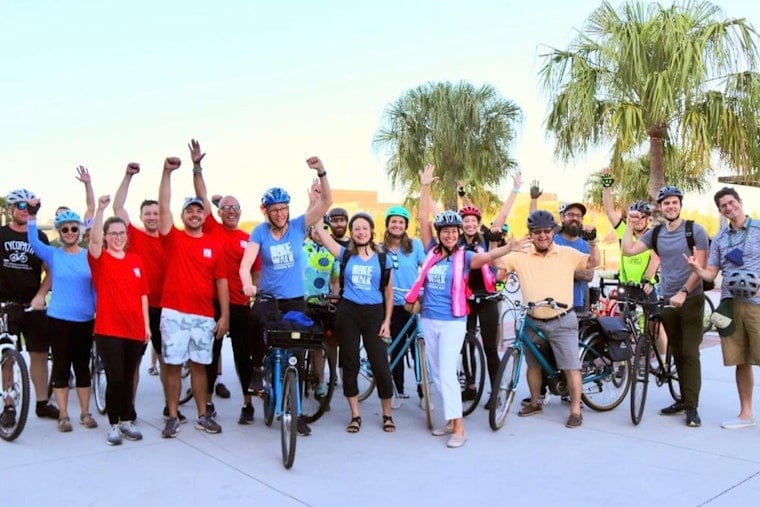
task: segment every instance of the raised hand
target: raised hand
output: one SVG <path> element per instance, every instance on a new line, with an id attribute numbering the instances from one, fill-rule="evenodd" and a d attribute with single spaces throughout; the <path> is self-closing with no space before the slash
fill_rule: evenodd
<path id="1" fill-rule="evenodd" d="M 540 188 L 540 184 L 538 180 L 534 180 L 531 182 L 530 191 L 530 195 L 531 199 L 537 199 L 543 194 L 543 190 Z"/>
<path id="2" fill-rule="evenodd" d="M 310 187 L 307 193 L 310 205 L 311 205 L 317 202 L 321 199 L 321 186 L 320 182 L 318 178 L 314 178 Z"/>
<path id="3" fill-rule="evenodd" d="M 191 139 L 188 145 L 190 152 L 191 159 L 194 165 L 200 165 L 201 161 L 207 154 L 202 152 L 199 141 L 195 139 Z"/>
<path id="4" fill-rule="evenodd" d="M 324 167 L 323 163 L 320 158 L 316 156 L 312 156 L 305 160 L 308 166 L 308 167 L 315 170 L 319 173 L 324 172 Z"/>
<path id="5" fill-rule="evenodd" d="M 85 184 L 91 184 L 91 178 L 87 168 L 81 165 L 76 167 L 77 173 L 76 179 Z"/>
<path id="6" fill-rule="evenodd" d="M 98 198 L 98 210 L 101 211 L 105 210 L 111 201 L 111 199 L 110 195 L 105 195 Z"/>
<path id="7" fill-rule="evenodd" d="M 581 235 L 584 240 L 588 241 L 592 241 L 596 240 L 597 236 L 597 231 L 595 226 L 591 225 L 584 225 Z"/>
<path id="8" fill-rule="evenodd" d="M 129 162 L 126 168 L 126 174 L 130 175 L 134 175 L 139 173 L 140 171 L 140 167 L 139 163 L 133 162 Z"/>
<path id="9" fill-rule="evenodd" d="M 608 166 L 601 171 L 600 177 L 601 183 L 603 188 L 610 188 L 614 183 L 614 179 Z"/>
<path id="10" fill-rule="evenodd" d="M 429 185 L 434 182 L 440 179 L 434 175 L 435 169 L 435 165 L 431 164 L 427 164 L 424 170 L 419 172 L 420 176 L 420 181 L 421 185 Z"/>
<path id="11" fill-rule="evenodd" d="M 520 189 L 522 183 L 521 178 L 521 173 L 519 170 L 512 174 L 513 183 L 513 187 L 516 189 Z"/>
<path id="12" fill-rule="evenodd" d="M 31 216 L 36 216 L 41 206 L 40 198 L 37 197 L 27 200 L 28 205 L 27 208 L 27 213 Z"/>
<path id="13" fill-rule="evenodd" d="M 166 157 L 164 164 L 164 171 L 173 171 L 177 169 L 181 166 L 181 159 L 177 157 Z"/>
<path id="14" fill-rule="evenodd" d="M 223 195 L 219 194 L 215 194 L 211 196 L 210 201 L 212 204 L 218 208 L 220 202 L 223 197 Z"/>

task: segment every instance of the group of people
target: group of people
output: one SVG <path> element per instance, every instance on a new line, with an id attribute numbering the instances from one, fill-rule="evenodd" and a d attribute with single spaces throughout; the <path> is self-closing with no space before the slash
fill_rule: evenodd
<path id="1" fill-rule="evenodd" d="M 307 302 L 322 294 L 341 293 L 326 351 L 338 357 L 350 415 L 347 432 L 359 433 L 362 425 L 358 393 L 360 343 L 370 361 L 382 408 L 381 429 L 392 434 L 396 429 L 390 401 L 395 391 L 406 399 L 403 364 L 391 372 L 387 347 L 415 311 L 419 311 L 432 373 L 441 400 L 444 423 L 431 434 L 448 437 L 447 447 L 460 448 L 467 440 L 461 404 L 469 386 L 461 387 L 456 366 L 465 335 L 479 328 L 492 382 L 499 363 L 498 304 L 477 296 L 494 293 L 497 281 L 516 271 L 527 302 L 552 297 L 568 309 L 537 308 L 529 316 L 548 338 L 558 366 L 566 372 L 570 404 L 567 428 L 582 426 L 577 314 L 587 306 L 584 289 L 599 261 L 595 227 L 582 225 L 586 207 L 579 202 L 562 206 L 559 225 L 550 211 L 536 209 L 541 188 L 533 182 L 527 238 L 505 241 L 503 227 L 522 184 L 519 173 L 514 176 L 514 186 L 495 220 L 485 228 L 481 210 L 470 201 L 463 185 L 459 189 L 461 209 L 437 211 L 430 188 L 437 180 L 432 164 L 420 172 L 419 239 L 410 237 L 411 211 L 396 205 L 386 211 L 383 240 L 376 242 L 374 217 L 332 207 L 332 193 L 323 162 L 316 156 L 305 161 L 314 174 L 307 211 L 292 218 L 289 193 L 279 186 L 266 190 L 261 199 L 262 222 L 249 233 L 239 228 L 241 205 L 233 195 L 208 195 L 201 164 L 205 155 L 196 139 L 188 143 L 195 195 L 184 200 L 179 211 L 183 229 L 176 228 L 171 208 L 171 178 L 182 164 L 178 157 L 165 158 L 157 199 L 141 202 L 138 228 L 124 207 L 132 178 L 140 172 L 139 164 L 130 162 L 113 199 L 107 194 L 95 201 L 89 173 L 81 167 L 77 176 L 85 184 L 88 210 L 83 219 L 68 207 L 60 208 L 54 221 L 61 247 L 52 247 L 35 222 L 41 200 L 29 190 L 15 190 L 7 195 L 11 223 L 0 228 L 3 262 L 0 272 L 0 300 L 17 302 L 36 310 L 11 315 L 11 331 L 22 334 L 30 357 L 38 416 L 56 419 L 60 432 L 73 430 L 68 411 L 69 373 L 73 367 L 80 409 L 79 422 L 88 429 L 98 426 L 89 409 L 89 356 L 94 340 L 107 374 L 108 445 L 143 438 L 136 426 L 135 396 L 139 364 L 149 342 L 156 351 L 165 399 L 163 438 L 175 437 L 186 418 L 179 410 L 181 368 L 188 364 L 197 412 L 195 428 L 212 434 L 221 432 L 213 399 L 223 337 L 229 334 L 243 402 L 238 423 L 254 422 L 253 398 L 262 391 L 262 367 L 266 354 L 265 321 L 252 317 L 250 302 L 259 292 L 273 295 L 279 312 L 306 311 Z M 653 208 L 643 200 L 632 203 L 623 217 L 613 206 L 610 172 L 602 173 L 604 209 L 621 240 L 620 282 L 640 283 L 650 293 L 657 282 L 669 305 L 661 320 L 679 372 L 682 398 L 660 412 L 665 415 L 685 413 L 687 426 L 699 426 L 700 358 L 703 299 L 702 283 L 723 271 L 722 299 L 731 299 L 733 327 L 722 341 L 725 365 L 736 365 L 740 415 L 724 423 L 726 429 L 754 425 L 751 406 L 752 366 L 760 360 L 757 326 L 759 249 L 758 228 L 743 212 L 737 191 L 725 187 L 714 196 L 717 207 L 730 223 L 709 244 L 705 228 L 680 218 L 683 194 L 677 187 L 664 186 L 656 196 L 665 224 L 649 228 Z M 524 399 L 519 416 L 537 415 L 543 411 L 541 366 L 528 354 L 529 398 Z M 47 347 L 53 358 L 52 384 L 58 408 L 47 400 Z M 12 405 L 5 405 L 0 424 L 16 421 Z M 297 432 L 307 436 L 311 430 L 301 417 Z M 316 395 L 327 391 L 322 379 Z M 103 216 L 112 204 L 113 217 Z"/>

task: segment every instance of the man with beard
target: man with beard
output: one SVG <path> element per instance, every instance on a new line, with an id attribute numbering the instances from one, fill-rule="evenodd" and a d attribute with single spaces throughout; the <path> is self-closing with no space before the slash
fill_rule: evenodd
<path id="1" fill-rule="evenodd" d="M 192 389 L 198 412 L 198 417 L 195 428 L 210 433 L 221 433 L 221 427 L 215 420 L 213 414 L 207 413 L 206 400 L 206 365 L 211 363 L 214 337 L 219 341 L 229 329 L 229 294 L 222 250 L 212 236 L 203 233 L 204 211 L 204 201 L 198 197 L 186 198 L 183 204 L 181 218 L 184 228 L 182 232 L 174 226 L 170 205 L 171 199 L 171 173 L 180 167 L 181 161 L 176 156 L 165 159 L 159 191 L 159 232 L 164 242 L 167 261 L 164 266 L 166 273 L 162 298 L 162 310 L 160 324 L 163 344 L 162 351 L 166 372 L 166 388 L 169 417 L 161 436 L 167 438 L 175 437 L 179 429 L 178 410 L 181 367 L 187 360 L 190 370 Z M 213 301 L 215 295 L 219 303 L 220 315 L 216 322 Z"/>
<path id="2" fill-rule="evenodd" d="M 328 224 L 331 232 L 331 236 L 335 239 L 337 243 L 344 247 L 348 247 L 350 239 L 346 234 L 348 222 L 348 213 L 344 208 L 336 207 L 329 211 L 327 216 L 328 220 Z"/>
<path id="3" fill-rule="evenodd" d="M 697 410 L 701 385 L 700 345 L 703 333 L 704 293 L 700 276 L 690 268 L 687 257 L 694 257 L 693 263 L 704 269 L 708 247 L 708 237 L 704 228 L 693 222 L 692 229 L 694 248 L 692 252 L 687 237 L 687 223 L 680 216 L 682 205 L 683 192 L 675 186 L 665 186 L 660 189 L 656 200 L 666 221 L 660 228 L 654 246 L 654 228 L 649 230 L 640 239 L 633 241 L 634 227 L 632 222 L 628 222 L 622 241 L 622 247 L 624 255 L 635 255 L 650 249 L 657 250 L 661 261 L 661 293 L 671 307 L 664 309 L 660 317 L 670 342 L 679 376 L 681 399 L 660 411 L 661 415 L 673 415 L 686 412 L 686 426 L 698 427 L 702 424 Z"/>
<path id="4" fill-rule="evenodd" d="M 586 311 L 586 295 L 588 288 L 588 282 L 593 279 L 594 269 L 599 263 L 600 254 L 597 245 L 595 225 L 583 227 L 582 222 L 586 212 L 585 205 L 578 203 L 570 203 L 560 207 L 560 215 L 562 223 L 558 233 L 554 235 L 554 242 L 559 245 L 570 247 L 589 255 L 589 268 L 580 269 L 576 271 L 574 276 L 573 305 L 576 312 Z"/>

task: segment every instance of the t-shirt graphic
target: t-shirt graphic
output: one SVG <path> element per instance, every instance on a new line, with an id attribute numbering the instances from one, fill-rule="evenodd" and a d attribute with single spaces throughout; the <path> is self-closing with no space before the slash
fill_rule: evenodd
<path id="1" fill-rule="evenodd" d="M 446 285 L 446 276 L 451 263 L 438 263 L 429 270 L 427 274 L 427 288 L 431 290 L 444 290 Z"/>
<path id="2" fill-rule="evenodd" d="M 355 264 L 352 266 L 351 279 L 352 283 L 357 290 L 372 290 L 372 283 L 371 285 L 373 270 L 373 266 L 369 265 L 359 265 Z"/>
<path id="3" fill-rule="evenodd" d="M 284 243 L 286 244 L 272 245 L 270 247 L 270 254 L 274 269 L 279 270 L 288 269 L 294 267 L 295 263 L 295 258 L 290 243 Z"/>

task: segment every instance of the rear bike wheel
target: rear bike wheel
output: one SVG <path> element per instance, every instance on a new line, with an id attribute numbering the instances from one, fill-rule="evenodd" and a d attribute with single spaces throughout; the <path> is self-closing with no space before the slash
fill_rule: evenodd
<path id="1" fill-rule="evenodd" d="M 304 360 L 304 376 L 299 378 L 302 414 L 307 423 L 315 422 L 328 410 L 335 386 L 336 376 L 335 358 L 329 355 L 324 345 L 318 349 L 306 349 Z M 317 371 L 318 355 L 322 355 L 324 363 L 320 371 Z M 318 393 L 320 384 L 324 384 L 326 389 L 324 393 Z"/>
<path id="2" fill-rule="evenodd" d="M 675 363 L 674 357 L 668 346 L 668 348 L 665 361 L 667 370 L 666 372 L 668 385 L 670 393 L 674 401 L 680 401 L 681 397 L 680 384 L 677 369 Z"/>
<path id="3" fill-rule="evenodd" d="M 186 360 L 186 362 L 182 364 L 181 370 L 180 381 L 180 393 L 179 404 L 184 404 L 188 402 L 193 396 L 191 383 L 190 370 L 189 364 Z"/>
<path id="4" fill-rule="evenodd" d="M 91 382 L 93 395 L 98 413 L 102 414 L 106 414 L 106 399 L 107 379 L 104 367 L 95 342 L 93 341 L 91 353 L 91 363 L 90 367 L 91 371 Z"/>
<path id="5" fill-rule="evenodd" d="M 600 411 L 609 411 L 620 405 L 628 393 L 631 382 L 631 368 L 629 360 L 619 361 L 612 360 L 605 355 L 605 340 L 600 334 L 592 334 L 586 342 L 580 355 L 582 383 L 582 401 L 593 410 Z"/>
<path id="6" fill-rule="evenodd" d="M 365 401 L 371 394 L 375 387 L 374 377 L 366 351 L 362 343 L 359 353 L 359 372 L 357 380 L 359 394 L 358 395 L 358 401 Z"/>
<path id="7" fill-rule="evenodd" d="M 264 421 L 266 426 L 271 426 L 273 422 L 275 413 L 275 404 L 276 402 L 275 387 L 272 376 L 272 372 L 271 368 L 265 368 L 263 377 L 264 379 L 264 390 L 262 395 L 264 416 Z"/>
<path id="8" fill-rule="evenodd" d="M 649 380 L 651 345 L 651 336 L 647 333 L 639 336 L 637 340 L 637 344 L 632 366 L 632 384 L 630 400 L 630 411 L 631 419 L 634 425 L 638 425 L 642 418 L 645 405 Z"/>
<path id="9" fill-rule="evenodd" d="M 490 398 L 489 420 L 489 424 L 492 430 L 497 431 L 504 425 L 512 403 L 514 399 L 519 380 L 520 368 L 520 360 L 519 349 L 515 347 L 509 347 L 501 359 Z"/>
<path id="10" fill-rule="evenodd" d="M 2 382 L 2 404 L 3 410 L 0 416 L 0 438 L 7 441 L 13 441 L 22 433 L 28 417 L 30 392 L 30 381 L 28 369 L 25 361 L 19 350 L 9 347 L 2 351 L 2 356 L 0 360 L 0 370 Z"/>
<path id="11" fill-rule="evenodd" d="M 432 430 L 433 426 L 431 397 L 429 368 L 426 353 L 424 338 L 419 336 L 414 340 L 416 341 L 418 365 L 419 365 L 420 377 L 419 381 L 422 395 L 422 401 L 425 409 L 426 421 L 428 428 Z"/>
<path id="12" fill-rule="evenodd" d="M 297 391 L 298 387 L 297 370 L 290 366 L 285 372 L 283 380 L 283 394 L 281 420 L 281 441 L 283 465 L 286 469 L 290 469 L 293 464 L 296 450 L 297 428 L 298 411 L 297 404 Z"/>
<path id="13" fill-rule="evenodd" d="M 485 360 L 485 356 L 482 344 L 475 334 L 466 333 L 465 338 L 459 358 L 457 373 L 460 386 L 462 392 L 463 416 L 466 416 L 472 413 L 478 405 L 483 395 L 486 375 Z"/>
<path id="14" fill-rule="evenodd" d="M 511 272 L 508 277 L 505 283 L 505 288 L 508 293 L 513 294 L 518 292 L 520 288 L 520 282 L 518 276 L 515 272 Z"/>
<path id="15" fill-rule="evenodd" d="M 710 331 L 715 329 L 710 319 L 712 314 L 715 310 L 715 305 L 707 294 L 705 294 L 704 297 L 705 302 L 704 306 L 703 321 L 703 335 Z"/>

